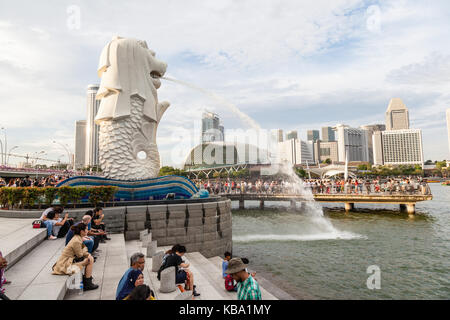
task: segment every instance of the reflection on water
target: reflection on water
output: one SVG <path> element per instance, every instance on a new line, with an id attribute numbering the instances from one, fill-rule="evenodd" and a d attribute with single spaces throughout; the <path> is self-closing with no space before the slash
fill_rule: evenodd
<path id="1" fill-rule="evenodd" d="M 450 282 L 449 278 L 450 262 L 448 255 L 450 251 L 450 188 L 431 184 L 434 200 L 417 204 L 417 214 L 412 217 L 398 211 L 398 206 L 357 205 L 357 211 L 348 213 L 332 204 L 324 208 L 324 217 L 337 232 L 333 235 L 327 226 L 319 223 L 311 216 L 283 209 L 284 203 L 273 204 L 262 211 L 258 209 L 233 211 L 233 254 L 237 256 L 245 256 L 249 258 L 253 269 L 270 274 L 281 284 L 288 284 L 285 289 L 298 298 L 303 297 L 326 299 L 450 299 Z M 367 268 L 371 265 L 378 265 L 381 270 L 381 290 L 369 290 L 366 285 L 368 275 Z M 260 204 L 255 201 L 255 208 Z M 246 202 L 246 206 L 254 204 Z"/>

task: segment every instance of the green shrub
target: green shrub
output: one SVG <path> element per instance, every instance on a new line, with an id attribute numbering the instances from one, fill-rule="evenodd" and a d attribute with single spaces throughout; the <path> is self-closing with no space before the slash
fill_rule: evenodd
<path id="1" fill-rule="evenodd" d="M 58 192 L 58 188 L 52 187 L 44 187 L 43 190 L 45 198 L 45 203 L 47 206 L 51 206 L 56 197 Z"/>
<path id="2" fill-rule="evenodd" d="M 4 209 L 5 208 L 8 206 L 8 199 L 11 187 L 3 187 L 1 188 L 0 189 L 0 203 Z"/>
<path id="3" fill-rule="evenodd" d="M 73 187 L 70 194 L 70 200 L 73 204 L 75 208 L 75 206 L 76 204 L 81 202 L 82 199 L 89 194 L 89 189 L 85 187 Z"/>
<path id="4" fill-rule="evenodd" d="M 14 187 L 16 188 L 11 188 L 11 190 L 8 194 L 8 202 L 12 210 L 15 206 L 20 207 L 21 203 L 23 207 L 23 201 L 25 192 L 24 188 L 18 187 Z"/>
<path id="5" fill-rule="evenodd" d="M 65 186 L 57 188 L 57 193 L 60 204 L 64 207 L 66 207 L 69 201 L 72 197 L 72 190 L 73 188 L 68 186 Z"/>
<path id="6" fill-rule="evenodd" d="M 38 203 L 39 207 L 40 207 L 42 199 L 41 198 L 43 191 L 41 188 L 31 187 L 25 187 L 24 190 L 23 201 L 22 199 L 23 204 L 30 208 L 36 203 Z"/>
<path id="7" fill-rule="evenodd" d="M 101 202 L 107 202 L 113 200 L 114 195 L 118 191 L 118 187 L 113 186 L 83 187 L 73 187 L 65 186 L 60 188 L 50 187 L 41 188 L 33 187 L 16 187 L 12 188 L 8 187 L 4 187 L 0 188 L 0 203 L 4 208 L 7 207 L 12 208 L 20 206 L 30 208 L 36 203 L 40 206 L 44 198 L 45 200 L 45 204 L 51 206 L 57 196 L 62 206 L 67 206 L 68 202 L 74 204 L 74 208 L 77 203 L 80 203 L 83 198 L 89 195 L 89 201 L 93 206 L 97 206 Z"/>

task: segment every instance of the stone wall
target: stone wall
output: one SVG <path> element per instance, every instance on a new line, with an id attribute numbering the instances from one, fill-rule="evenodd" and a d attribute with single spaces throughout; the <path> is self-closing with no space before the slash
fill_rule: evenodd
<path id="1" fill-rule="evenodd" d="M 186 246 L 187 252 L 193 252 L 197 251 L 201 253 L 206 257 L 218 256 L 222 256 L 225 251 L 232 251 L 232 237 L 231 200 L 223 200 L 225 201 L 198 203 L 143 206 L 127 207 L 125 225 L 125 240 L 139 239 L 139 232 L 148 228 L 152 234 L 152 239 L 157 241 L 158 246 L 171 246 L 178 243 Z"/>
<path id="2" fill-rule="evenodd" d="M 103 208 L 104 220 L 108 233 L 124 233 L 126 240 L 139 239 L 140 231 L 147 229 L 152 233 L 152 239 L 157 241 L 157 246 L 172 246 L 178 243 L 186 246 L 187 252 L 201 252 L 205 257 L 222 256 L 225 251 L 232 251 L 232 233 L 231 200 L 225 200 L 212 202 L 194 203 L 114 207 Z M 38 219 L 44 210 L 0 210 L 0 217 L 15 218 L 31 218 Z M 66 209 L 69 214 L 75 221 L 79 221 L 88 209 Z"/>

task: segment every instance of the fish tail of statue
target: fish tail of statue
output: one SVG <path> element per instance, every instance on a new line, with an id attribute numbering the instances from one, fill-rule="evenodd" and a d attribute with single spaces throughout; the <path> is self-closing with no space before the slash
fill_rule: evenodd
<path id="1" fill-rule="evenodd" d="M 99 157 L 100 164 L 105 177 L 112 179 L 125 180 L 138 180 L 152 178 L 158 176 L 160 165 L 160 158 L 156 142 L 151 138 L 157 122 L 147 120 L 142 116 L 143 110 L 143 100 L 136 96 L 131 98 L 131 116 L 126 118 L 112 121 L 104 121 L 100 124 L 99 143 L 100 152 Z M 145 158 L 141 158 L 137 155 L 141 153 L 145 154 Z"/>

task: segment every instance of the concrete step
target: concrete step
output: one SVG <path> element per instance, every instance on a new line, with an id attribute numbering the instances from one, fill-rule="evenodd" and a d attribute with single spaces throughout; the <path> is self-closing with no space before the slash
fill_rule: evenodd
<path id="1" fill-rule="evenodd" d="M 33 229 L 32 226 L 32 222 L 36 219 L 24 219 L 0 218 L 0 250 L 8 262 L 8 266 L 7 269 L 9 269 L 23 257 L 46 239 L 47 232 L 47 228 Z"/>
<path id="2" fill-rule="evenodd" d="M 268 286 L 269 284 L 267 281 L 257 274 L 256 277 L 258 279 L 258 283 L 260 287 L 262 299 L 265 300 L 278 300 L 278 298 L 264 288 L 263 285 L 266 283 Z M 220 274 L 220 279 L 222 276 L 222 264 L 223 260 L 220 256 L 216 256 L 208 259 Z M 224 289 L 224 284 L 222 280 L 222 286 Z M 248 268 L 250 272 L 253 269 L 249 268 Z"/>
<path id="3" fill-rule="evenodd" d="M 224 287 L 224 282 L 221 275 L 215 267 L 208 259 L 198 252 L 193 252 L 184 254 L 191 264 L 189 268 L 194 274 L 194 282 L 202 296 L 202 300 L 236 300 L 236 294 L 231 292 L 227 292 Z"/>
<path id="4" fill-rule="evenodd" d="M 111 234 L 108 236 L 112 239 L 104 243 L 99 245 L 99 253 L 93 268 L 93 283 L 99 285 L 99 289 L 84 292 L 81 296 L 74 290 L 68 290 L 63 300 L 115 300 L 115 295 L 118 284 L 125 271 L 129 268 L 129 265 L 126 252 L 125 242 L 123 234 Z"/>
<path id="5" fill-rule="evenodd" d="M 210 281 L 204 274 L 204 272 L 196 263 L 192 263 L 191 258 L 186 254 L 184 258 L 185 261 L 191 264 L 189 268 L 192 272 L 194 276 L 194 283 L 197 287 L 197 291 L 202 294 L 194 299 L 196 300 L 223 300 L 228 298 L 219 293 L 219 291 L 215 288 L 215 284 Z M 159 291 L 160 283 L 157 277 L 157 272 L 151 272 L 152 258 L 146 258 L 146 262 L 145 266 L 146 272 L 143 277 L 148 279 L 150 281 L 143 281 L 150 286 L 155 293 L 157 300 L 174 300 L 176 296 L 181 292 L 178 289 L 171 293 L 162 293 Z M 131 241 L 127 241 L 127 249 L 129 258 L 134 252 L 141 252 L 146 255 L 146 248 L 143 248 L 141 242 L 136 240 Z M 158 247 L 156 251 L 161 251 L 165 252 L 171 248 L 171 246 L 165 246 L 163 247 Z M 197 252 L 193 259 L 199 259 L 199 256 L 204 258 L 201 254 Z M 201 262 L 205 264 L 205 261 Z"/>
<path id="6" fill-rule="evenodd" d="M 218 289 L 219 287 L 223 292 L 223 293 L 227 295 L 228 299 L 232 300 L 236 300 L 237 296 L 236 292 L 231 292 L 226 290 L 224 280 L 222 276 L 222 261 L 223 261 L 220 257 L 216 256 L 216 257 L 209 258 L 207 259 L 209 263 L 207 266 L 211 278 L 214 282 Z M 206 262 L 203 263 L 206 265 Z"/>
<path id="7" fill-rule="evenodd" d="M 144 283 L 148 285 L 154 292 L 156 300 L 174 300 L 175 298 L 180 292 L 178 289 L 173 292 L 169 293 L 163 293 L 159 291 L 160 282 L 157 278 L 157 272 L 152 272 L 152 258 L 145 258 Z M 129 260 L 132 254 L 136 252 L 140 252 L 146 255 L 147 248 L 142 247 L 142 242 L 138 240 L 132 240 L 126 241 L 127 255 Z M 161 251 L 165 252 L 171 248 L 166 246 L 164 247 L 158 247 L 156 252 Z"/>
<path id="8" fill-rule="evenodd" d="M 13 282 L 5 287 L 7 296 L 11 299 L 18 300 L 59 300 L 63 298 L 65 293 L 67 276 L 51 275 L 52 267 L 58 258 L 65 244 L 65 239 L 58 239 L 54 240 L 49 240 L 42 243 L 19 261 L 10 269 L 6 273 L 6 278 Z"/>

